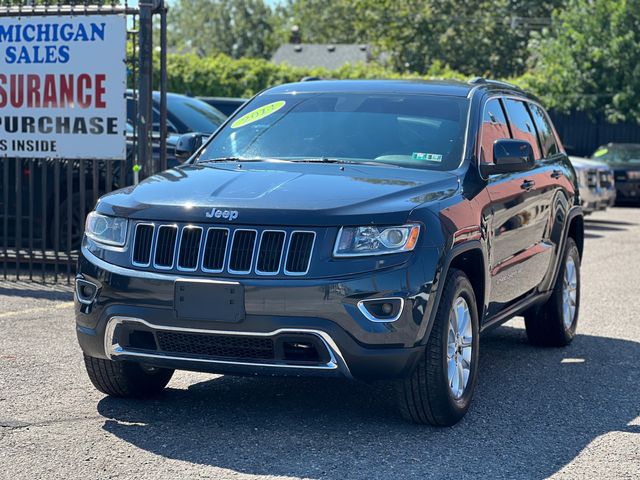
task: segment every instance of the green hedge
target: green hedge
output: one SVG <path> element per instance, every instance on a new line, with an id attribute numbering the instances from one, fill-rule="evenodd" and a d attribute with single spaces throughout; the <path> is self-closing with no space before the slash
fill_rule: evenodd
<path id="1" fill-rule="evenodd" d="M 320 68 L 309 69 L 274 64 L 267 60 L 245 58 L 236 60 L 224 55 L 202 58 L 192 54 L 183 55 L 169 54 L 167 61 L 168 91 L 200 96 L 249 97 L 265 88 L 284 83 L 297 81 L 306 76 L 342 79 L 403 78 L 456 79 L 465 80 L 467 77 L 438 64 L 433 65 L 427 75 L 421 76 L 414 74 L 399 74 L 375 64 L 366 64 L 346 65 L 337 70 L 331 71 Z M 155 89 L 159 78 L 159 60 L 155 58 Z"/>
<path id="2" fill-rule="evenodd" d="M 413 73 L 398 73 L 376 64 L 364 64 L 346 65 L 334 71 L 318 68 L 303 68 L 272 64 L 269 60 L 249 58 L 235 59 L 222 54 L 210 57 L 202 57 L 192 54 L 169 54 L 168 58 L 167 73 L 169 91 L 196 96 L 249 97 L 266 88 L 284 83 L 295 82 L 306 76 L 318 76 L 324 78 L 349 79 L 453 79 L 465 81 L 470 78 L 436 62 L 424 76 Z M 550 81 L 530 71 L 520 77 L 507 80 L 534 94 L 539 95 L 546 107 L 565 112 L 575 109 L 582 110 L 578 96 L 569 97 L 553 89 Z M 159 71 L 159 58 L 154 58 L 155 70 L 154 74 L 155 88 L 158 89 Z M 586 112 L 595 115 L 599 110 L 593 109 Z"/>

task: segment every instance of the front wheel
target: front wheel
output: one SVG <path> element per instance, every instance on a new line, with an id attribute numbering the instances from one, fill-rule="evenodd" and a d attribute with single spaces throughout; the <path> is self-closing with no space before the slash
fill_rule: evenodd
<path id="1" fill-rule="evenodd" d="M 91 357 L 84 354 L 85 366 L 89 377 L 95 388 L 104 393 L 111 396 L 127 398 L 134 398 L 147 397 L 159 394 L 166 387 L 175 370 L 154 367 L 127 361 L 115 361 Z"/>
<path id="2" fill-rule="evenodd" d="M 575 241 L 569 236 L 566 244 L 559 273 L 551 297 L 542 305 L 528 310 L 524 315 L 527 337 L 532 344 L 543 346 L 566 346 L 572 341 L 576 334 L 580 302 L 580 255 Z"/>
<path id="3" fill-rule="evenodd" d="M 453 269 L 448 274 L 431 333 L 423 356 L 410 377 L 399 382 L 398 389 L 398 401 L 402 415 L 407 419 L 414 422 L 439 426 L 450 426 L 456 423 L 466 414 L 471 402 L 476 382 L 479 353 L 479 325 L 476 301 L 472 286 L 467 276 L 461 270 Z"/>

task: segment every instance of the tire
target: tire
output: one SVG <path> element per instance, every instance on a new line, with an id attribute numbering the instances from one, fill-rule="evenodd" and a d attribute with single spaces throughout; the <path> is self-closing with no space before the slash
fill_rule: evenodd
<path id="1" fill-rule="evenodd" d="M 398 404 L 404 418 L 416 423 L 440 426 L 452 426 L 464 416 L 469 408 L 476 383 L 479 353 L 479 323 L 475 295 L 468 277 L 461 270 L 451 269 L 447 276 L 433 326 L 423 356 L 410 377 L 398 381 Z M 463 312 L 465 304 L 467 314 L 463 323 L 469 327 L 457 329 L 463 331 L 467 346 L 456 349 L 457 338 L 450 345 L 450 315 L 454 314 L 455 307 L 463 306 Z M 460 364 L 469 366 L 468 372 L 462 371 L 468 381 L 454 394 L 455 386 L 449 381 L 449 364 L 453 362 L 452 366 L 457 367 L 459 358 Z M 453 373 L 460 373 L 460 369 L 452 368 Z M 471 332 L 470 342 L 468 336 Z"/>
<path id="2" fill-rule="evenodd" d="M 580 302 L 580 256 L 575 241 L 568 236 L 562 258 L 562 262 L 551 297 L 543 304 L 527 311 L 524 315 L 527 336 L 531 344 L 541 346 L 561 347 L 567 345 L 572 341 L 576 334 Z M 564 306 L 565 292 L 573 301 L 573 310 L 569 309 L 568 313 L 569 317 L 566 316 Z M 571 269 L 575 272 L 575 282 L 570 283 L 571 288 L 567 287 L 566 279 L 572 277 Z"/>
<path id="3" fill-rule="evenodd" d="M 137 363 L 124 361 L 114 361 L 96 358 L 84 355 L 85 366 L 89 377 L 96 389 L 110 396 L 126 398 L 139 398 L 157 395 L 164 389 L 172 377 L 174 370 L 170 369 L 143 366 Z"/>

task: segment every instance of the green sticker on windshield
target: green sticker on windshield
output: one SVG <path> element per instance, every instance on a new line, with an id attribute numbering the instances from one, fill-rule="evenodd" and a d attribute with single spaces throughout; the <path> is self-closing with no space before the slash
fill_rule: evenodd
<path id="1" fill-rule="evenodd" d="M 276 112 L 282 108 L 286 103 L 285 101 L 278 101 L 263 106 L 256 109 L 246 114 L 234 121 L 231 125 L 233 129 L 245 126 L 252 123 L 264 118 Z"/>
<path id="2" fill-rule="evenodd" d="M 443 157 L 441 154 L 428 153 L 418 152 L 413 152 L 412 154 L 412 158 L 413 160 L 417 160 L 433 162 L 441 162 Z"/>
<path id="3" fill-rule="evenodd" d="M 607 148 L 600 148 L 602 149 L 598 149 L 594 154 L 595 157 L 599 157 L 604 155 L 609 152 Z"/>

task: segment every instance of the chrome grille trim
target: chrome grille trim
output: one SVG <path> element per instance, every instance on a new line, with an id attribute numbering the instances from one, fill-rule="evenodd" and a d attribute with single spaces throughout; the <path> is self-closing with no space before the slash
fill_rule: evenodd
<path id="1" fill-rule="evenodd" d="M 252 271 L 254 263 L 254 259 L 256 255 L 256 251 L 255 247 L 257 242 L 258 236 L 258 230 L 253 229 L 238 228 L 234 230 L 230 245 L 228 259 L 227 267 L 227 271 L 231 274 L 250 274 Z M 255 234 L 251 248 L 251 257 L 249 266 L 248 270 L 235 270 L 231 268 L 231 263 L 233 255 L 234 243 L 237 232 L 254 232 Z"/>
<path id="2" fill-rule="evenodd" d="M 151 260 L 154 253 L 154 246 L 156 229 L 155 228 L 155 224 L 151 223 L 141 222 L 136 225 L 134 232 L 134 239 L 132 243 L 131 252 L 131 262 L 133 266 L 140 267 L 149 267 L 151 264 Z M 138 237 L 138 230 L 140 226 L 151 227 L 151 244 L 149 250 L 148 261 L 145 263 L 139 263 L 134 260 L 135 256 L 136 247 L 136 241 Z"/>
<path id="3" fill-rule="evenodd" d="M 176 267 L 178 271 L 192 272 L 197 271 L 201 261 L 201 257 L 203 249 L 202 247 L 203 233 L 203 228 L 199 226 L 187 225 L 180 229 L 179 239 L 177 243 L 176 254 L 177 261 Z M 200 237 L 197 248 L 195 265 L 192 267 L 184 267 L 180 265 L 181 248 L 185 232 L 189 230 L 194 231 L 200 230 Z"/>
<path id="4" fill-rule="evenodd" d="M 140 221 L 132 225 L 133 234 L 130 246 L 131 252 L 127 255 L 133 267 L 152 270 L 194 273 L 265 276 L 303 276 L 309 273 L 316 246 L 317 232 L 313 230 L 291 229 L 287 227 L 278 228 L 262 227 L 231 227 L 212 225 L 182 224 Z M 244 266 L 248 264 L 248 270 L 233 270 L 233 248 L 237 232 L 250 232 L 254 235 L 253 242 L 246 246 L 238 245 L 251 251 L 251 256 L 244 257 Z M 139 232 L 147 233 L 138 228 L 144 226 L 151 228 L 151 245 L 147 264 L 135 262 L 135 245 Z M 295 260 L 291 248 L 296 246 L 294 241 L 297 234 L 311 235 L 310 239 L 303 240 L 305 248 L 298 251 L 308 257 L 307 263 L 297 262 L 300 268 L 306 267 L 304 271 L 288 271 L 286 262 Z M 181 250 L 185 244 L 185 234 L 192 230 L 200 231 L 199 243 L 191 248 L 197 252 L 182 252 L 189 267 L 181 264 Z M 265 258 L 259 263 L 261 251 L 269 235 L 275 233 L 282 235 L 282 245 L 279 251 L 270 247 Z M 277 270 L 269 271 L 261 271 L 259 266 L 274 267 L 277 259 Z M 173 230 L 175 237 L 171 245 L 166 240 L 171 237 L 167 229 Z M 221 268 L 213 269 L 207 268 L 207 264 L 215 264 Z M 159 251 L 158 248 L 171 248 L 171 251 Z M 192 258 L 196 256 L 196 266 L 192 266 Z M 213 248 L 207 249 L 207 245 L 210 240 Z M 213 234 L 225 236 L 212 237 Z M 165 266 L 162 256 L 167 263 Z M 298 257 L 299 261 L 305 257 Z M 240 260 L 236 255 L 235 260 Z"/>
<path id="5" fill-rule="evenodd" d="M 230 229 L 222 227 L 209 227 L 202 246 L 202 251 L 200 269 L 201 267 L 202 272 L 209 273 L 222 273 L 225 267 L 227 258 L 227 253 L 229 250 L 229 245 Z M 220 231 L 226 231 L 227 235 L 224 247 L 224 251 L 220 269 L 209 269 L 204 266 L 205 260 L 207 241 L 208 243 L 209 236 L 213 230 Z"/>
<path id="6" fill-rule="evenodd" d="M 287 245 L 287 252 L 286 257 L 284 261 L 284 274 L 291 276 L 303 276 L 307 274 L 310 268 L 314 250 L 316 237 L 316 232 L 314 231 L 294 230 L 290 233 Z M 296 233 L 312 233 L 313 237 L 309 254 L 309 257 L 306 270 L 303 272 L 292 272 L 288 271 L 286 267 L 288 258 L 291 251 L 291 242 L 293 238 Z"/>
<path id="7" fill-rule="evenodd" d="M 176 249 L 177 242 L 178 238 L 178 225 L 160 225 L 156 230 L 155 238 L 154 239 L 152 252 L 153 258 L 153 267 L 160 270 L 172 270 L 175 263 Z M 162 229 L 171 229 L 175 230 L 176 239 L 173 242 L 173 249 L 171 257 L 171 265 L 158 265 L 156 261 L 158 253 L 158 243 Z"/>
<path id="8" fill-rule="evenodd" d="M 282 264 L 283 258 L 285 254 L 285 248 L 287 245 L 287 233 L 283 230 L 272 230 L 266 229 L 262 231 L 256 252 L 256 262 L 255 273 L 259 275 L 277 275 L 280 271 Z M 274 271 L 262 271 L 258 269 L 259 263 L 259 258 L 261 250 L 263 240 L 265 233 L 280 233 L 284 234 L 284 236 L 280 253 L 280 256 L 278 260 L 278 268 Z"/>

